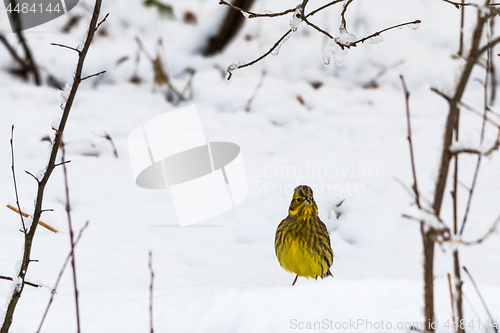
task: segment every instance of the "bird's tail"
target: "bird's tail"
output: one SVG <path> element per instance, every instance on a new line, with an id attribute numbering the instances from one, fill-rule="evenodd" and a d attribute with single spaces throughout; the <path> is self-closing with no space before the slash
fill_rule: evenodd
<path id="1" fill-rule="evenodd" d="M 326 273 L 321 276 L 322 279 L 329 276 L 333 277 L 333 275 L 330 271 L 329 269 Z"/>

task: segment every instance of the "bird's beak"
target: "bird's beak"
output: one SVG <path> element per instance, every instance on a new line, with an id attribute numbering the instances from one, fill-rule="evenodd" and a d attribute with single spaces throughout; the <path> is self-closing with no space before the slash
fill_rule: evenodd
<path id="1" fill-rule="evenodd" d="M 312 202 L 310 198 L 308 196 L 305 200 L 305 203 L 308 205 L 310 205 Z"/>

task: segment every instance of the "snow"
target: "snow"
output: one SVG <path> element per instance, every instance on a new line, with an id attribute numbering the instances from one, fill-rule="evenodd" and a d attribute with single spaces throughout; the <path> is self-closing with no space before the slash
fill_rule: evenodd
<path id="1" fill-rule="evenodd" d="M 83 332 L 124 333 L 149 330 L 149 288 L 148 251 L 153 250 L 154 286 L 154 323 L 156 332 L 294 332 L 293 323 L 362 320 L 376 322 L 419 322 L 423 320 L 422 251 L 419 223 L 401 217 L 402 213 L 414 214 L 413 199 L 395 179 L 410 187 L 413 181 L 408 148 L 404 99 L 399 76 L 403 74 L 410 90 L 413 139 L 421 201 L 432 200 L 448 106 L 430 87 L 452 92 L 463 61 L 450 57 L 458 51 L 460 11 L 442 1 L 353 1 L 346 15 L 349 31 L 360 38 L 399 23 L 422 19 L 421 28 L 386 31 L 381 44 L 364 43 L 350 49 L 341 66 L 324 67 L 323 51 L 329 39 L 304 23 L 274 58 L 270 56 L 255 65 L 234 70 L 231 85 L 225 85 L 225 69 L 243 59 L 255 59 L 270 49 L 289 28 L 290 16 L 246 20 L 243 30 L 223 53 L 206 59 L 197 52 L 223 15 L 217 1 L 171 0 L 177 20 L 163 20 L 153 8 L 144 8 L 138 0 L 104 0 L 101 16 L 111 13 L 102 27 L 108 35 L 96 34 L 81 76 L 112 69 L 102 77 L 82 81 L 64 132 L 74 231 L 91 221 L 75 251 Z M 127 138 L 131 131 L 145 122 L 174 108 L 154 86 L 151 65 L 142 54 L 136 71 L 142 82 L 139 86 L 128 82 L 136 69 L 137 35 L 153 55 L 159 36 L 163 39 L 169 72 L 176 86 L 183 89 L 188 78 L 180 74 L 188 67 L 197 69 L 193 81 L 193 99 L 179 106 L 196 103 L 205 134 L 212 140 L 238 143 L 246 165 L 250 193 L 244 202 L 222 215 L 192 227 L 180 228 L 169 191 L 146 190 L 136 187 L 128 157 Z M 9 143 L 11 124 L 15 124 L 14 138 L 19 195 L 22 209 L 31 214 L 38 184 L 23 169 L 35 173 L 46 165 L 51 144 L 41 138 L 53 135 L 52 120 L 61 116 L 61 91 L 20 81 L 5 70 L 14 64 L 4 47 L 0 48 L 0 205 L 14 204 Z M 294 276 L 281 269 L 274 255 L 274 233 L 279 222 L 286 216 L 294 185 L 307 184 L 314 188 L 320 214 L 329 231 L 335 256 L 332 272 L 336 278 L 315 281 L 302 278 L 291 288 Z M 56 234 L 38 227 L 32 254 L 27 281 L 43 281 L 48 288 L 25 287 L 14 317 L 11 333 L 35 332 L 50 296 L 50 290 L 70 249 L 65 207 L 62 168 L 57 167 L 46 188 L 43 208 L 56 210 L 42 213 L 42 221 L 62 231 Z M 89 0 L 80 2 L 73 12 L 84 16 L 80 24 L 68 34 L 58 33 L 67 20 L 66 15 L 25 33 L 43 73 L 51 73 L 64 84 L 71 82 L 78 54 L 49 44 L 54 42 L 76 47 L 85 35 L 93 3 Z M 496 234 L 479 246 L 459 246 L 461 262 L 472 273 L 493 316 L 500 314 L 500 234 Z M 483 160 L 464 238 L 469 241 L 481 237 L 498 217 L 499 153 Z M 23 235 L 19 230 L 19 215 L 0 207 L 0 272 L 11 275 L 22 254 Z M 42 332 L 68 332 L 76 328 L 71 270 L 67 267 Z M 452 332 L 443 325 L 451 316 L 447 273 L 453 273 L 451 246 L 436 247 L 435 277 L 437 315 L 441 332 Z M 482 118 L 462 109 L 460 142 L 474 147 L 479 141 Z M 465 316 L 468 321 L 488 318 L 468 278 L 464 275 Z M 338 38 L 342 4 L 308 18 Z M 475 67 L 463 101 L 482 111 L 483 87 L 471 79 L 484 77 L 484 69 Z M 478 157 L 469 154 L 460 159 L 461 182 L 470 187 Z M 255 3 L 275 12 L 297 5 L 279 0 Z M 451 226 L 453 214 L 448 187 L 441 217 Z M 0 280 L 0 304 L 5 304 L 11 293 L 11 282 Z M 243 110 L 266 69 L 267 74 L 249 112 Z M 198 25 L 184 24 L 181 17 L 187 9 L 198 15 Z M 464 30 L 467 36 L 471 34 L 476 13 L 469 7 Z M 497 131 L 488 123 L 484 147 L 496 140 Z M 459 216 L 464 214 L 467 190 L 459 187 Z M 115 159 L 110 142 L 100 136 L 109 132 L 120 156 Z M 375 79 L 378 89 L 363 89 L 362 85 Z M 4 33 L 10 28 L 1 17 L 0 28 Z M 116 61 L 124 56 L 130 57 L 117 67 Z M 12 33 L 6 37 L 19 48 Z M 409 332 L 405 329 L 390 329 L 395 332 Z M 383 68 L 389 69 L 379 78 Z"/>

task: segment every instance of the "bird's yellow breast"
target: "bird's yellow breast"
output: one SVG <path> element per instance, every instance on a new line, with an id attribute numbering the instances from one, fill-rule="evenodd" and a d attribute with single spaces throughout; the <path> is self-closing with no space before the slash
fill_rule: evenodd
<path id="1" fill-rule="evenodd" d="M 299 276 L 316 278 L 316 277 L 324 275 L 328 269 L 328 264 L 323 260 L 319 254 L 311 248 L 307 246 L 307 244 L 294 237 L 288 237 L 285 241 L 277 247 L 276 252 L 279 263 L 284 269 Z"/>

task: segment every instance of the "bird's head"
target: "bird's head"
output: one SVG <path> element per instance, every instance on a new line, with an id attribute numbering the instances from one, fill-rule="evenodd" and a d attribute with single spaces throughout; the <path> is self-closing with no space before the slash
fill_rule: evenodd
<path id="1" fill-rule="evenodd" d="M 293 198 L 290 204 L 289 210 L 289 214 L 292 216 L 299 214 L 300 216 L 317 215 L 318 213 L 318 209 L 313 197 L 313 191 L 309 186 L 305 185 L 301 185 L 296 187 L 294 191 Z"/>

